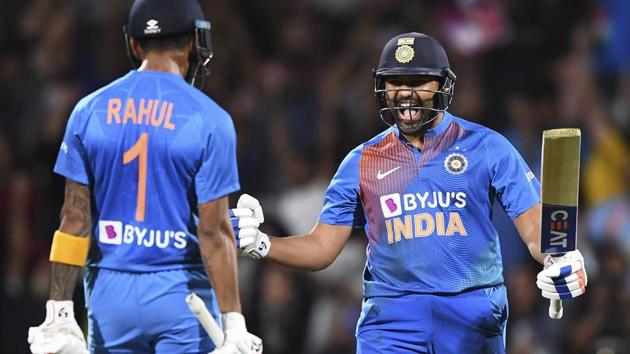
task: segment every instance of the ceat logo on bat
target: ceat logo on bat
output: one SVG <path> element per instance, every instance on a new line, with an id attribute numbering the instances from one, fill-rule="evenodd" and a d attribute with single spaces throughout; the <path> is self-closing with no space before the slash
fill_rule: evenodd
<path id="1" fill-rule="evenodd" d="M 561 206 L 543 203 L 542 212 L 542 226 L 541 247 L 542 253 L 556 253 L 567 252 L 576 249 L 577 221 L 577 206 Z"/>
<path id="2" fill-rule="evenodd" d="M 397 216 L 402 214 L 401 200 L 399 192 L 393 194 L 385 195 L 380 197 L 380 201 L 384 217 L 387 218 Z"/>

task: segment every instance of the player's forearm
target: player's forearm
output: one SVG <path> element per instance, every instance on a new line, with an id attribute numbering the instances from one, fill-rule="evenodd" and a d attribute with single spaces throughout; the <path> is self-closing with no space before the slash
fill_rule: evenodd
<path id="1" fill-rule="evenodd" d="M 351 234 L 352 226 L 346 226 L 334 225 L 318 222 L 310 233 L 306 235 L 286 237 L 270 237 L 271 243 L 270 250 L 266 257 L 271 260 L 283 265 L 290 267 L 313 271 L 321 270 L 329 266 L 334 261 L 341 251 Z"/>
<path id="2" fill-rule="evenodd" d="M 81 268 L 82 267 L 68 265 L 54 262 L 52 264 L 51 288 L 50 288 L 49 299 L 59 301 L 72 299 L 73 295 Z"/>
<path id="3" fill-rule="evenodd" d="M 226 230 L 217 230 L 208 232 L 200 232 L 199 235 L 200 248 L 206 271 L 211 281 L 216 294 L 221 312 L 241 312 L 240 300 L 239 296 L 237 278 L 237 263 L 236 259 L 237 255 L 234 239 Z"/>
<path id="4" fill-rule="evenodd" d="M 325 249 L 318 241 L 317 237 L 311 234 L 297 236 L 281 237 L 270 236 L 271 244 L 270 250 L 266 257 L 268 259 L 288 267 L 312 271 L 316 271 L 324 269 L 331 264 L 334 258 L 327 255 Z"/>
<path id="5" fill-rule="evenodd" d="M 61 213 L 61 220 L 59 231 L 78 237 L 90 237 L 92 227 L 91 206 L 91 195 L 88 187 L 68 180 L 66 184 L 64 202 Z M 49 297 L 52 300 L 71 300 L 79 277 L 80 271 L 82 267 L 54 262 L 52 262 L 52 270 L 51 283 Z"/>
<path id="6" fill-rule="evenodd" d="M 540 243 L 539 241 L 537 242 L 531 242 L 527 244 L 527 246 L 531 256 L 540 263 L 543 264 L 545 256 L 545 255 L 540 252 Z M 540 237 L 540 233 L 538 233 L 538 238 Z"/>
<path id="7" fill-rule="evenodd" d="M 531 256 L 540 263 L 543 264 L 544 259 L 545 255 L 541 253 L 540 240 L 540 222 L 536 225 L 533 225 L 526 230 L 524 235 L 521 234 L 522 238 L 526 245 Z"/>
<path id="8" fill-rule="evenodd" d="M 540 252 L 541 248 L 540 246 L 541 234 L 541 215 L 542 211 L 541 204 L 538 203 L 514 219 L 514 224 L 518 232 L 529 251 L 532 257 L 542 264 L 544 260 L 544 255 Z"/>

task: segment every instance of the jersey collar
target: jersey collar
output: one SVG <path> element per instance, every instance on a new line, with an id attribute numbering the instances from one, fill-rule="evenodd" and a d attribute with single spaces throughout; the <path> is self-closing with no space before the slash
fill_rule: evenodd
<path id="1" fill-rule="evenodd" d="M 182 76 L 169 72 L 156 71 L 146 70 L 140 71 L 136 70 L 132 70 L 127 74 L 131 76 L 136 75 L 136 76 L 141 75 L 146 77 L 149 76 L 158 77 L 176 80 L 179 81 L 184 81 L 184 78 Z"/>
<path id="2" fill-rule="evenodd" d="M 445 111 L 444 110 L 444 115 L 442 120 L 437 126 L 427 130 L 425 134 L 426 137 L 431 137 L 439 135 L 443 133 L 448 127 L 453 119 L 451 114 Z"/>

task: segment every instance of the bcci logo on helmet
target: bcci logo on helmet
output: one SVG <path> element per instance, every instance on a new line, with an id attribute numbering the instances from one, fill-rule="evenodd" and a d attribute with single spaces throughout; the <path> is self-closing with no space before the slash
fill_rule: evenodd
<path id="1" fill-rule="evenodd" d="M 398 62 L 403 63 L 409 63 L 413 58 L 415 53 L 413 47 L 412 47 L 408 45 L 403 45 L 398 47 L 395 53 L 395 57 Z"/>
<path id="2" fill-rule="evenodd" d="M 465 156 L 459 153 L 453 153 L 448 155 L 444 161 L 444 166 L 447 172 L 451 174 L 458 175 L 464 173 L 467 168 L 468 162 Z"/>

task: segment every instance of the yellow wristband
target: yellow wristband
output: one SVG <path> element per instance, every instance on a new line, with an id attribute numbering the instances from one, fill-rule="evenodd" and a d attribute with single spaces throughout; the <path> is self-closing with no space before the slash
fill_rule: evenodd
<path id="1" fill-rule="evenodd" d="M 57 230 L 54 234 L 49 261 L 54 262 L 83 267 L 85 265 L 89 248 L 90 240 L 90 236 L 82 237 L 74 236 Z"/>

